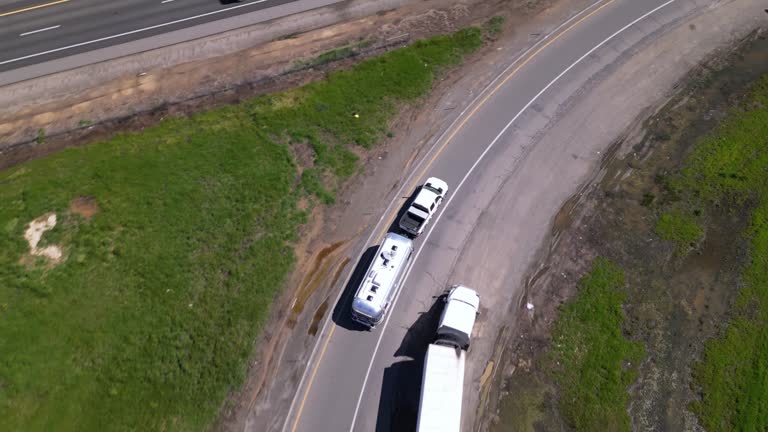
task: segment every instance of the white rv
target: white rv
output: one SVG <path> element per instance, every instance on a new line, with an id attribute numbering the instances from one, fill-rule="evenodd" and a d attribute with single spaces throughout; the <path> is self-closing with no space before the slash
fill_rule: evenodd
<path id="1" fill-rule="evenodd" d="M 370 328 L 374 328 L 384 317 L 398 290 L 400 282 L 404 274 L 413 251 L 413 242 L 406 237 L 393 233 L 388 233 L 384 239 L 366 273 L 365 277 L 357 291 L 352 303 L 352 319 L 357 322 Z"/>
<path id="2" fill-rule="evenodd" d="M 417 432 L 460 432 L 466 351 L 469 347 L 470 338 L 479 309 L 479 296 L 474 290 L 457 284 L 451 290 L 446 299 L 446 305 L 440 319 L 435 342 L 429 345 L 425 360 L 417 427 Z"/>

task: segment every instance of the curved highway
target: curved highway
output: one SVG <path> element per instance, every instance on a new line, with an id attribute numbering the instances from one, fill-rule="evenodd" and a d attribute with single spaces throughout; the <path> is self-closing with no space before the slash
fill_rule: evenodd
<path id="1" fill-rule="evenodd" d="M 89 0 L 68 0 L 0 1 L 0 72 L 14 69 L 109 46 L 145 38 L 180 29 L 295 2 L 301 6 L 290 13 L 308 10 L 334 3 L 342 0 L 244 0 L 239 3 L 228 0 L 132 0 L 109 1 Z"/>
<path id="2" fill-rule="evenodd" d="M 542 139 L 542 131 L 552 127 L 596 81 L 651 40 L 680 21 L 719 2 L 715 0 L 599 0 L 569 20 L 509 64 L 506 70 L 459 116 L 407 178 L 358 255 L 369 255 L 393 222 L 404 201 L 398 197 L 408 195 L 430 175 L 446 180 L 451 188 L 448 197 L 424 234 L 418 238 L 411 266 L 386 320 L 373 331 L 363 331 L 349 322 L 349 302 L 359 280 L 359 270 L 352 273 L 339 296 L 335 313 L 325 322 L 282 429 L 287 432 L 348 431 L 407 431 L 415 428 L 423 356 L 439 310 L 434 305 L 436 297 L 454 282 L 475 288 L 481 294 L 481 313 L 468 357 L 463 430 L 471 430 L 472 411 L 477 407 L 480 377 L 492 355 L 498 330 L 511 305 L 523 295 L 521 278 L 541 246 L 557 209 L 579 188 L 600 163 L 600 152 L 626 125 L 577 120 L 555 139 Z M 631 85 L 620 90 L 625 96 L 600 100 L 600 108 L 637 116 L 641 108 L 625 109 L 634 97 L 641 99 L 649 95 L 633 94 Z M 587 131 L 599 141 L 584 140 Z"/>

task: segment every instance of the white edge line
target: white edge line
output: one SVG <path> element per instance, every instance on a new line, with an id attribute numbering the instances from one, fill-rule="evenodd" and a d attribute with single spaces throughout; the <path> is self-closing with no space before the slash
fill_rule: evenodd
<path id="1" fill-rule="evenodd" d="M 532 98 L 504 127 L 472 165 L 443 207 L 442 211 L 438 214 L 429 231 L 425 237 L 421 247 L 413 258 L 409 267 L 400 284 L 401 287 L 404 286 L 412 268 L 433 230 L 448 207 L 453 199 L 458 193 L 462 186 L 477 166 L 496 143 L 506 132 L 513 123 L 545 92 L 568 72 L 595 51 L 626 30 L 657 11 L 676 1 L 677 0 L 670 0 L 660 5 L 629 23 L 611 35 L 595 46 L 565 69 Z M 384 325 L 381 331 L 371 358 L 367 372 L 359 395 L 352 422 L 349 431 L 353 432 L 361 401 L 374 360 L 389 321 L 390 314 L 388 314 L 385 319 Z M 401 291 L 398 291 L 391 307 L 392 311 L 395 307 Z"/>
<path id="2" fill-rule="evenodd" d="M 251 2 L 202 14 L 184 18 L 134 30 L 79 43 L 49 50 L 28 55 L 8 60 L 1 61 L 0 65 L 3 65 L 44 55 L 79 47 L 129 35 L 159 28 L 184 22 L 233 10 L 265 2 L 270 0 L 256 0 Z"/>
<path id="3" fill-rule="evenodd" d="M 173 1 L 175 0 L 164 0 L 160 2 L 162 3 L 160 4 L 163 4 L 168 3 Z"/>
<path id="4" fill-rule="evenodd" d="M 55 29 L 61 27 L 61 25 L 55 25 L 57 26 L 53 26 L 41 29 L 23 33 L 22 32 L 19 36 L 21 37 L 50 30 Z"/>
<path id="5" fill-rule="evenodd" d="M 459 114 L 432 145 L 408 177 L 401 185 L 371 232 L 365 243 L 366 246 L 370 244 L 371 240 L 378 231 L 378 228 L 394 203 L 399 201 L 397 197 L 401 196 L 404 189 L 427 161 L 427 157 L 432 153 L 435 148 L 463 117 L 466 112 L 471 108 L 489 91 L 493 88 L 497 81 L 529 54 L 552 36 L 568 25 L 605 0 L 597 0 L 574 15 L 551 31 L 527 49 L 514 60 L 487 85 Z M 283 425 L 282 432 L 284 432 L 290 421 L 297 400 L 312 364 L 322 337 L 326 333 L 328 325 L 332 317 L 331 313 L 325 320 L 316 343 L 305 368 Z M 354 271 L 349 271 L 342 286 L 346 287 Z M 337 304 L 344 292 L 342 288 L 333 304 Z"/>

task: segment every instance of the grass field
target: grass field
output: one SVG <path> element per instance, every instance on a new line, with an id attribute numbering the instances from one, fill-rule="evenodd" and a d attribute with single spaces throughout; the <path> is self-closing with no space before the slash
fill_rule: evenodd
<path id="1" fill-rule="evenodd" d="M 447 36 L 426 40 L 330 75 L 326 81 L 186 118 L 169 119 L 142 132 L 118 136 L 105 142 L 72 149 L 0 173 L 0 399 L 0 431 L 175 431 L 202 430 L 213 420 L 225 395 L 242 382 L 253 343 L 273 298 L 281 288 L 294 260 L 292 249 L 297 227 L 308 217 L 296 204 L 302 196 L 313 195 L 323 202 L 333 202 L 336 184 L 359 169 L 353 146 L 369 148 L 387 132 L 387 125 L 397 106 L 427 94 L 439 69 L 455 64 L 482 44 L 481 30 L 472 28 Z M 31 221 L 52 211 L 57 215 L 57 226 L 43 234 L 38 247 L 57 246 L 64 252 L 61 262 L 55 265 L 47 258 L 32 255 L 23 234 Z M 316 160 L 301 175 L 289 144 L 312 146 Z"/>
<path id="2" fill-rule="evenodd" d="M 726 120 L 714 133 L 699 144 L 687 164 L 678 185 L 678 189 L 693 199 L 738 208 L 746 204 L 752 208 L 751 227 L 746 234 L 750 241 L 750 257 L 742 273 L 740 292 L 733 310 L 733 315 L 722 336 L 707 343 L 704 361 L 695 367 L 695 377 L 701 389 L 701 400 L 693 406 L 707 431 L 749 431 L 768 430 L 768 178 L 765 173 L 768 169 L 768 75 L 754 85 L 751 97 L 739 108 L 733 109 Z"/>
<path id="3" fill-rule="evenodd" d="M 627 388 L 636 378 L 636 369 L 644 353 L 642 345 L 628 340 L 623 336 L 621 327 L 625 318 L 621 307 L 625 297 L 622 289 L 625 283 L 623 271 L 613 263 L 599 258 L 594 262 L 590 273 L 580 280 L 578 295 L 562 307 L 553 328 L 550 356 L 550 367 L 554 372 L 555 381 L 560 389 L 559 402 L 560 410 L 570 425 L 577 431 L 614 431 L 629 430 L 629 417 L 626 412 L 629 399 Z"/>

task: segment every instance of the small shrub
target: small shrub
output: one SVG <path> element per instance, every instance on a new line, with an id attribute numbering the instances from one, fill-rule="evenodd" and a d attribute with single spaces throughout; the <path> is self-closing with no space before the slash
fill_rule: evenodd
<path id="1" fill-rule="evenodd" d="M 644 193 L 641 201 L 641 205 L 644 207 L 650 207 L 654 201 L 656 196 L 652 193 Z"/>
<path id="2" fill-rule="evenodd" d="M 486 31 L 490 37 L 494 37 L 498 35 L 501 31 L 503 25 L 505 21 L 505 17 L 497 15 L 489 19 L 485 27 Z"/>
<path id="3" fill-rule="evenodd" d="M 676 242 L 681 249 L 689 247 L 699 240 L 703 235 L 703 231 L 692 217 L 684 214 L 678 211 L 665 213 L 660 217 L 656 225 L 655 230 L 658 235 L 665 240 Z"/>

